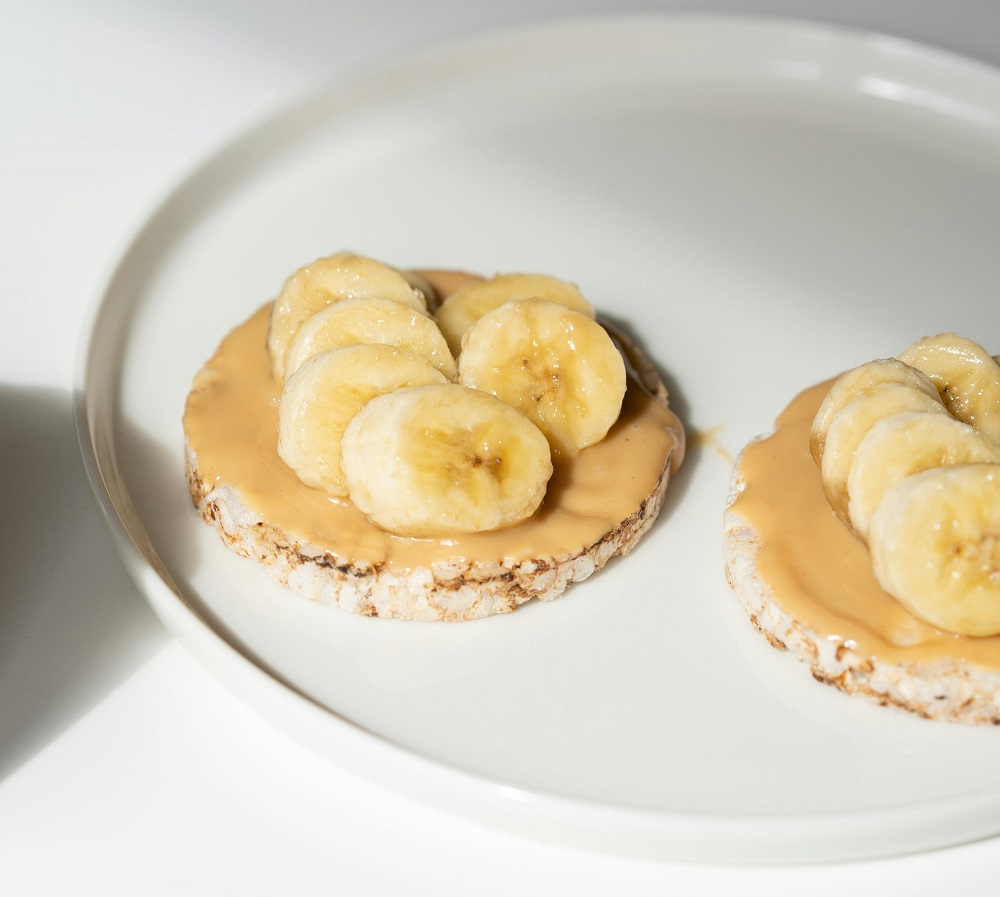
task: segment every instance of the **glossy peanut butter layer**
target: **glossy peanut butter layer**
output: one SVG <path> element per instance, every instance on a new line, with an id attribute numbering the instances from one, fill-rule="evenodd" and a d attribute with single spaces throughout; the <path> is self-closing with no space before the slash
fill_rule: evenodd
<path id="1" fill-rule="evenodd" d="M 740 466 L 746 485 L 732 508 L 753 528 L 761 543 L 756 563 L 760 577 L 773 591 L 773 598 L 781 608 L 812 631 L 868 655 L 895 662 L 960 659 L 1000 669 L 1000 637 L 976 638 L 945 633 L 911 615 L 902 605 L 881 589 L 873 574 L 868 550 L 835 515 L 824 496 L 819 471 L 809 451 L 809 432 L 812 421 L 833 380 L 800 393 L 778 419 L 775 434 L 747 448 Z"/>
<path id="2" fill-rule="evenodd" d="M 288 536 L 334 555 L 338 562 L 358 566 L 383 565 L 403 571 L 449 559 L 490 562 L 501 560 L 562 559 L 589 547 L 635 512 L 655 489 L 668 461 L 675 469 L 684 454 L 684 432 L 676 416 L 631 378 L 619 420 L 604 440 L 567 461 L 557 462 L 542 506 L 530 521 L 501 531 L 458 536 L 445 540 L 419 540 L 393 536 L 374 526 L 348 502 L 302 484 L 277 454 L 277 408 L 280 389 L 273 379 L 265 344 L 270 309 L 267 305 L 229 334 L 197 378 L 184 415 L 184 427 L 202 481 L 235 487 L 247 508 Z M 449 272 L 422 272 L 441 293 L 448 293 L 472 276 Z"/>

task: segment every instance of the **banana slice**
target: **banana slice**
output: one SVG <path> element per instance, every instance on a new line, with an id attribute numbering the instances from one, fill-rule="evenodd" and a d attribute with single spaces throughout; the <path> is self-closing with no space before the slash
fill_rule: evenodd
<path id="1" fill-rule="evenodd" d="M 419 311 L 427 311 L 423 295 L 412 288 L 401 273 L 388 266 L 369 258 L 345 253 L 331 256 L 319 259 L 295 272 L 286 282 L 273 307 L 267 341 L 275 378 L 281 383 L 285 374 L 285 359 L 289 347 L 303 321 L 328 305 L 343 299 L 380 297 L 394 300 Z"/>
<path id="2" fill-rule="evenodd" d="M 490 395 L 451 383 L 402 389 L 373 399 L 349 422 L 342 442 L 342 463 L 352 502 L 380 527 L 398 535 L 427 538 L 499 529 L 519 522 L 533 515 L 543 499 L 552 468 L 549 446 L 543 434 L 520 412 Z"/>
<path id="3" fill-rule="evenodd" d="M 459 382 L 468 387 L 489 392 L 521 411 L 544 432 L 554 452 L 568 456 L 603 439 L 618 417 L 627 385 L 624 361 L 607 332 L 596 321 L 555 302 L 538 299 L 510 301 L 481 318 L 466 335 L 459 361 Z"/>
<path id="4" fill-rule="evenodd" d="M 977 427 L 993 440 L 1000 443 L 1000 364 L 979 344 L 953 333 L 945 333 L 916 342 L 899 355 L 899 359 L 922 371 L 934 382 L 950 412 L 958 419 Z"/>
<path id="5" fill-rule="evenodd" d="M 871 521 L 870 544 L 874 572 L 880 584 L 915 615 L 940 628 L 963 635 L 986 636 L 1000 634 L 1000 465 L 980 463 L 931 469 L 903 479 L 888 491 Z"/>
<path id="6" fill-rule="evenodd" d="M 366 402 L 380 394 L 405 387 L 447 382 L 446 377 L 425 359 L 394 346 L 364 344 L 331 349 L 308 360 L 285 382 L 278 406 L 278 454 L 305 485 L 323 489 L 336 496 L 347 496 L 348 488 L 341 469 L 341 442 L 345 428 Z"/>
<path id="7" fill-rule="evenodd" d="M 301 325 L 290 345 L 285 360 L 285 375 L 290 376 L 308 359 L 326 350 L 343 346 L 361 344 L 381 344 L 397 346 L 427 359 L 450 380 L 457 378 L 457 367 L 440 330 L 428 315 L 394 300 L 376 297 L 365 299 L 345 299 L 328 306 L 305 320 Z"/>
<path id="8" fill-rule="evenodd" d="M 462 336 L 484 315 L 509 301 L 520 299 L 537 298 L 555 302 L 591 318 L 595 317 L 594 309 L 575 285 L 547 275 L 506 274 L 496 276 L 491 279 L 472 283 L 460 288 L 444 300 L 435 316 L 453 354 L 458 356 L 462 348 Z"/>
<path id="9" fill-rule="evenodd" d="M 903 478 L 930 468 L 975 462 L 1000 463 L 1000 447 L 975 428 L 948 415 L 918 411 L 900 413 L 884 418 L 873 425 L 859 444 L 847 479 L 849 517 L 854 530 L 865 540 L 868 536 L 871 520 L 890 488 Z"/>
<path id="10" fill-rule="evenodd" d="M 820 466 L 823 489 L 831 506 L 840 518 L 850 527 L 848 477 L 858 447 L 870 429 L 881 419 L 906 411 L 920 411 L 947 415 L 947 410 L 935 392 L 933 397 L 919 388 L 895 382 L 885 382 L 871 388 L 868 392 L 851 399 L 834 417 L 827 431 Z"/>
<path id="11" fill-rule="evenodd" d="M 831 388 L 818 411 L 810 430 L 810 450 L 814 460 L 819 466 L 823 455 L 827 433 L 834 418 L 853 399 L 866 394 L 885 383 L 895 383 L 916 388 L 934 399 L 938 397 L 938 390 L 927 376 L 914 368 L 894 358 L 876 359 L 856 367 L 841 375 Z"/>
<path id="12" fill-rule="evenodd" d="M 440 297 L 428 279 L 420 273 L 409 269 L 395 269 L 401 274 L 413 290 L 421 294 L 426 308 L 429 313 L 433 314 L 440 305 Z"/>

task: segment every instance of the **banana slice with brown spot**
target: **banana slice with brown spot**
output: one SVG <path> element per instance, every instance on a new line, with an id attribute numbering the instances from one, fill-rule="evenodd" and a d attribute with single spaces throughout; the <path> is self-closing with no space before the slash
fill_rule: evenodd
<path id="1" fill-rule="evenodd" d="M 626 387 L 625 363 L 607 332 L 596 321 L 553 301 L 534 299 L 510 301 L 482 317 L 467 334 L 459 361 L 459 382 L 468 387 L 491 393 L 519 410 L 541 429 L 555 453 L 570 456 L 603 439 L 620 414 Z"/>
<path id="2" fill-rule="evenodd" d="M 371 399 L 347 426 L 342 442 L 342 465 L 352 502 L 380 527 L 397 535 L 426 538 L 495 530 L 521 522 L 535 513 L 543 498 L 553 469 L 549 447 L 544 435 L 520 412 L 493 396 L 451 383 L 402 389 Z"/>
<path id="3" fill-rule="evenodd" d="M 880 584 L 915 615 L 946 631 L 972 636 L 1000 635 L 1000 464 L 974 463 L 930 469 L 902 479 L 888 491 L 872 519 L 869 543 L 875 574 Z"/>

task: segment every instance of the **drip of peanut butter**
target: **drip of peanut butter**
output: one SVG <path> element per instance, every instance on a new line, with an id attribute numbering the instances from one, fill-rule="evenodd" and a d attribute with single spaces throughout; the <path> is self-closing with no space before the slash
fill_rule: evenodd
<path id="1" fill-rule="evenodd" d="M 277 454 L 277 409 L 280 389 L 274 380 L 265 344 L 270 308 L 267 304 L 229 334 L 196 379 L 184 414 L 184 428 L 202 480 L 235 487 L 247 508 L 286 535 L 331 555 L 338 564 L 381 565 L 404 572 L 442 560 L 483 561 L 544 559 L 561 560 L 589 547 L 639 509 L 643 501 L 654 491 L 667 463 L 674 471 L 683 457 L 684 431 L 677 417 L 635 378 L 630 378 L 620 417 L 603 442 L 587 448 L 571 459 L 557 461 L 543 504 L 533 518 L 517 526 L 498 531 L 431 540 L 396 537 L 375 526 L 347 501 L 302 484 Z M 421 271 L 441 297 L 446 295 L 474 276 L 455 272 Z"/>
<path id="2" fill-rule="evenodd" d="M 780 417 L 773 435 L 747 448 L 740 467 L 746 483 L 733 508 L 753 529 L 760 540 L 757 571 L 783 610 L 805 626 L 836 643 L 847 644 L 862 654 L 895 662 L 962 659 L 992 668 L 1000 668 L 1000 636 L 977 638 L 946 633 L 912 616 L 899 602 L 882 590 L 875 578 L 867 548 L 836 516 L 824 495 L 819 471 L 809 451 L 809 433 L 812 421 L 833 380 L 808 389 L 796 397 Z"/>

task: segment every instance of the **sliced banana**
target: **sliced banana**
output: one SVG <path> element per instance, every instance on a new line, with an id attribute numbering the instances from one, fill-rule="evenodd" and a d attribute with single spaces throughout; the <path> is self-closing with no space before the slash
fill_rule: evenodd
<path id="1" fill-rule="evenodd" d="M 305 320 L 301 325 L 290 345 L 285 360 L 285 375 L 290 376 L 308 359 L 328 349 L 355 344 L 376 344 L 395 345 L 427 359 L 450 380 L 457 378 L 457 367 L 441 332 L 429 316 L 411 307 L 391 299 L 375 297 L 363 299 L 345 299 L 328 306 Z"/>
<path id="2" fill-rule="evenodd" d="M 869 544 L 875 574 L 881 586 L 917 616 L 944 630 L 968 636 L 1000 635 L 1000 465 L 981 463 L 934 468 L 905 478 L 890 489 L 872 519 Z"/>
<path id="3" fill-rule="evenodd" d="M 407 269 L 397 269 L 413 290 L 421 294 L 427 311 L 432 314 L 440 306 L 440 298 L 437 292 L 428 279 L 419 272 Z"/>
<path id="4" fill-rule="evenodd" d="M 382 528 L 397 535 L 426 538 L 499 529 L 528 519 L 541 504 L 552 469 L 549 447 L 544 435 L 520 412 L 490 395 L 450 383 L 401 389 L 372 399 L 349 423 L 342 441 L 342 463 L 352 503 Z"/>
<path id="5" fill-rule="evenodd" d="M 890 488 L 903 478 L 930 468 L 973 462 L 1000 463 L 1000 447 L 975 428 L 948 415 L 918 411 L 900 413 L 881 419 L 871 427 L 859 444 L 850 468 L 847 484 L 849 499 L 848 511 L 852 527 L 863 539 L 867 539 L 872 518 Z"/>
<path id="6" fill-rule="evenodd" d="M 341 442 L 345 428 L 366 402 L 378 395 L 405 387 L 447 382 L 446 377 L 424 358 L 394 346 L 366 344 L 332 349 L 315 356 L 305 363 L 285 382 L 278 406 L 278 453 L 304 484 L 327 491 L 336 496 L 347 496 L 348 488 L 341 469 Z"/>
<path id="7" fill-rule="evenodd" d="M 810 450 L 816 463 L 821 464 L 828 430 L 833 420 L 850 401 L 886 383 L 894 383 L 913 387 L 933 398 L 938 398 L 938 390 L 927 376 L 914 368 L 894 358 L 882 358 L 860 365 L 841 375 L 828 392 L 815 417 L 810 432 Z"/>
<path id="8" fill-rule="evenodd" d="M 979 344 L 952 332 L 922 339 L 912 345 L 899 355 L 900 360 L 922 371 L 933 381 L 950 412 L 960 420 L 975 426 L 996 442 L 1000 443 L 1000 364 Z"/>
<path id="9" fill-rule="evenodd" d="M 482 317 L 467 334 L 459 361 L 459 382 L 468 387 L 491 393 L 518 409 L 540 428 L 557 454 L 571 456 L 587 446 L 602 440 L 619 416 L 626 387 L 625 362 L 607 332 L 592 319 L 552 301 L 536 299 L 510 301 Z"/>
<path id="10" fill-rule="evenodd" d="M 401 273 L 390 267 L 372 259 L 347 253 L 339 254 L 319 259 L 295 272 L 286 282 L 273 307 L 268 331 L 267 344 L 275 377 L 280 382 L 284 379 L 286 354 L 290 345 L 303 321 L 330 304 L 345 299 L 378 297 L 395 300 L 419 311 L 427 311 L 423 294 L 414 290 Z"/>
<path id="11" fill-rule="evenodd" d="M 470 283 L 458 289 L 444 300 L 435 316 L 453 354 L 458 356 L 462 348 L 462 336 L 484 315 L 509 301 L 530 298 L 544 299 L 558 303 L 591 318 L 595 317 L 594 309 L 575 285 L 547 275 L 505 274 L 486 280 Z"/>
<path id="12" fill-rule="evenodd" d="M 823 488 L 830 505 L 841 519 L 850 526 L 848 477 L 858 447 L 870 429 L 881 419 L 906 411 L 920 411 L 947 415 L 947 410 L 935 392 L 933 398 L 920 388 L 895 382 L 884 382 L 850 400 L 833 418 L 827 431 L 820 467 Z"/>

